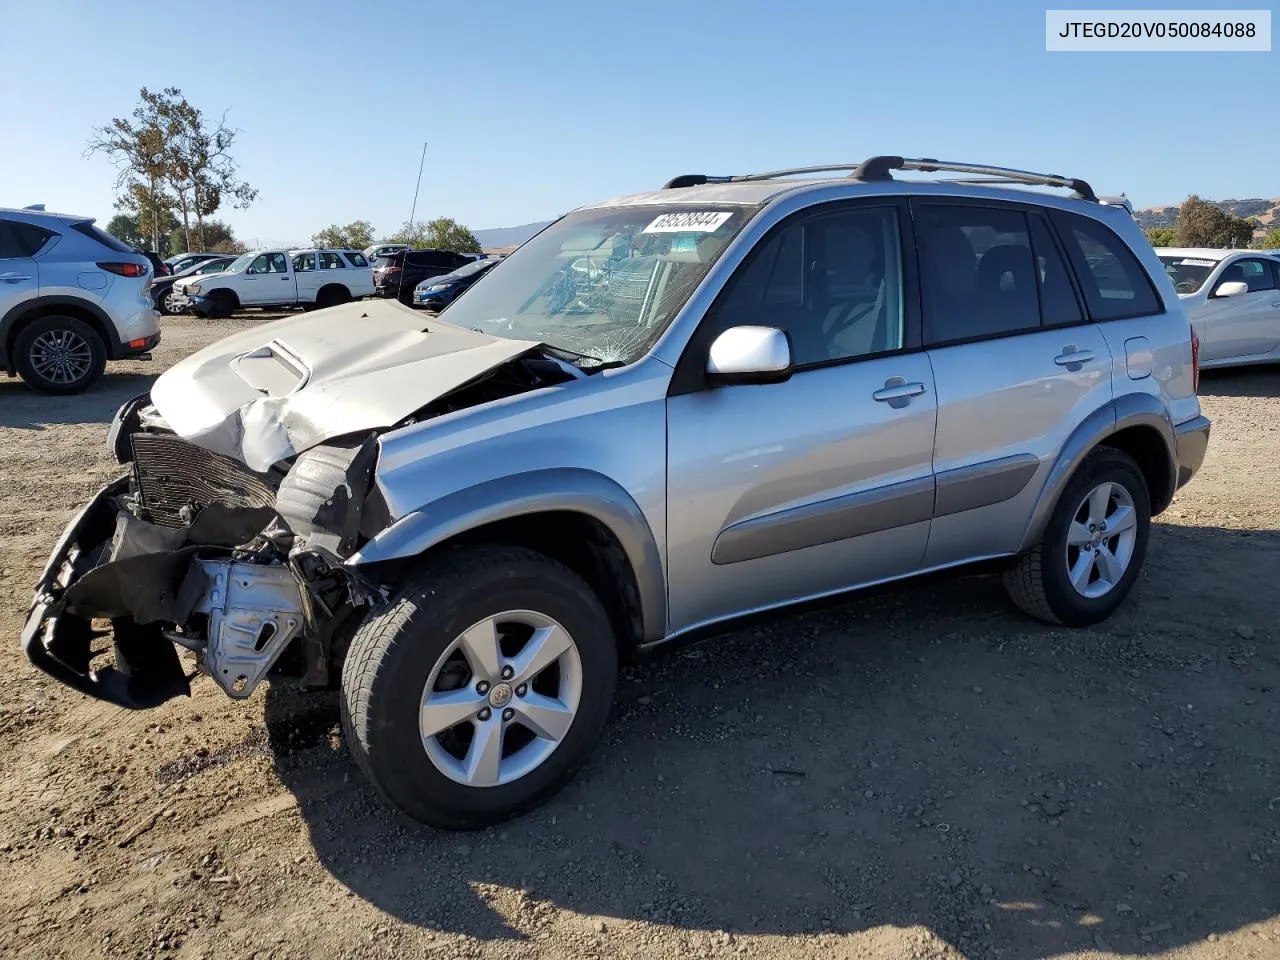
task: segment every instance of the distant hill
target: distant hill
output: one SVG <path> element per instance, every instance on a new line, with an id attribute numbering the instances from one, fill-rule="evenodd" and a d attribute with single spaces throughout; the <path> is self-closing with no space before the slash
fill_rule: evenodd
<path id="1" fill-rule="evenodd" d="M 1263 225 L 1264 231 L 1280 226 L 1280 198 L 1263 199 L 1255 198 L 1252 199 L 1231 199 L 1220 201 L 1207 201 L 1227 212 L 1245 218 L 1253 218 Z M 1171 228 L 1175 226 L 1180 207 L 1175 205 L 1135 210 L 1135 218 L 1144 229 L 1155 228 Z"/>
<path id="2" fill-rule="evenodd" d="M 476 237 L 484 248 L 503 248 L 516 246 L 524 242 L 552 221 L 543 221 L 516 226 L 473 231 Z"/>

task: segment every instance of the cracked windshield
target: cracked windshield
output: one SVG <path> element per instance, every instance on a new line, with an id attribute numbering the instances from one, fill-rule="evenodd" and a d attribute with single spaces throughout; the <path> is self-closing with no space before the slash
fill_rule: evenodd
<path id="1" fill-rule="evenodd" d="M 649 205 L 584 211 L 561 219 L 527 242 L 444 314 L 448 322 L 498 336 L 539 341 L 576 355 L 581 366 L 629 364 L 640 357 L 659 336 L 748 217 L 749 209 Z"/>

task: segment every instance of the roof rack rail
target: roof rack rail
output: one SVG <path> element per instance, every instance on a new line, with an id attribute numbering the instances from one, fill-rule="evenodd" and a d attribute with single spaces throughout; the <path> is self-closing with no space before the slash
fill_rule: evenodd
<path id="1" fill-rule="evenodd" d="M 857 164 L 818 165 L 785 169 L 756 174 L 733 176 L 681 175 L 670 180 L 662 189 L 675 189 L 712 183 L 760 181 L 801 174 L 849 171 L 849 178 L 867 182 L 893 180 L 892 171 L 949 172 L 978 175 L 983 179 L 962 179 L 954 182 L 977 184 L 1018 183 L 1071 189 L 1076 197 L 1093 202 L 1101 202 L 1089 183 L 1081 179 L 981 164 L 959 163 L 926 158 L 917 159 L 885 155 L 871 157 Z"/>

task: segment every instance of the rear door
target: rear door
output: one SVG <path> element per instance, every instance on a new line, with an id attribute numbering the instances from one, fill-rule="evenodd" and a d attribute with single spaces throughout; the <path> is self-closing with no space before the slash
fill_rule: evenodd
<path id="1" fill-rule="evenodd" d="M 292 266 L 294 271 L 299 303 L 313 303 L 316 299 L 318 290 L 323 283 L 318 266 L 318 254 L 314 251 L 309 251 L 292 256 Z"/>
<path id="2" fill-rule="evenodd" d="M 1010 203 L 949 200 L 914 200 L 912 206 L 920 261 L 924 339 L 936 383 L 938 414 L 934 460 L 936 500 L 925 566 L 934 567 L 1013 552 L 1019 545 L 1047 474 L 1070 432 L 1088 414 L 1112 399 L 1111 354 L 1101 330 L 1088 319 L 1050 222 L 1038 209 Z"/>
<path id="3" fill-rule="evenodd" d="M 936 411 L 929 359 L 919 350 L 914 278 L 904 204 L 881 200 L 824 206 L 785 220 L 760 242 L 728 282 L 691 341 L 673 379 L 668 404 L 668 557 L 670 620 L 674 630 L 908 573 L 918 568 L 926 546 L 933 500 L 932 453 Z M 704 375 L 708 347 L 718 332 L 739 325 L 771 325 L 789 333 L 796 370 L 785 383 L 709 386 Z"/>
<path id="4" fill-rule="evenodd" d="M 1228 360 L 1265 354 L 1275 350 L 1280 343 L 1280 285 L 1277 281 L 1276 264 L 1268 257 L 1246 257 L 1234 261 L 1226 266 L 1217 278 L 1199 315 L 1205 333 L 1200 355 L 1204 361 Z M 1248 287 L 1248 292 L 1229 297 L 1219 296 L 1217 290 L 1227 282 L 1244 282 Z"/>
<path id="5" fill-rule="evenodd" d="M 4 356 L 2 335 L 6 329 L 4 319 L 13 315 L 25 302 L 35 298 L 39 291 L 39 271 L 33 256 L 47 241 L 52 234 L 40 228 L 24 223 L 0 219 L 0 359 Z"/>
<path id="6" fill-rule="evenodd" d="M 353 297 L 365 297 L 373 295 L 374 291 L 371 266 L 368 260 L 361 251 L 347 251 L 342 254 L 350 265 L 350 280 L 349 289 Z"/>

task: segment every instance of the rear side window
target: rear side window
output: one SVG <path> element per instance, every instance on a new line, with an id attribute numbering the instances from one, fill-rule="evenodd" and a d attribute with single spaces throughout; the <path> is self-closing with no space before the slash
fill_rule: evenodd
<path id="1" fill-rule="evenodd" d="M 1076 294 L 1070 280 L 1068 269 L 1046 221 L 1040 215 L 1030 214 L 1029 219 L 1033 252 L 1036 260 L 1042 322 L 1046 327 L 1078 324 L 1084 320 Z"/>
<path id="2" fill-rule="evenodd" d="M 42 249 L 55 234 L 41 227 L 23 222 L 0 220 L 0 259 L 9 258 L 22 258 L 31 257 Z"/>
<path id="3" fill-rule="evenodd" d="M 134 253 L 133 248 L 97 227 L 92 223 L 87 221 L 71 225 L 73 229 L 85 236 L 98 242 L 114 251 L 124 253 Z"/>
<path id="4" fill-rule="evenodd" d="M 320 261 L 321 269 L 345 269 L 346 265 L 338 253 L 325 251 L 320 254 Z"/>
<path id="5" fill-rule="evenodd" d="M 316 270 L 316 255 L 313 253 L 305 253 L 294 256 L 292 259 L 294 270 L 298 272 L 308 272 Z"/>
<path id="6" fill-rule="evenodd" d="M 353 267 L 360 268 L 365 267 L 369 265 L 367 260 L 363 254 L 359 252 L 349 252 L 344 254 Z"/>
<path id="7" fill-rule="evenodd" d="M 1148 276 L 1136 258 L 1123 241 L 1106 226 L 1093 219 L 1054 210 L 1051 215 L 1067 249 L 1067 253 L 1083 290 L 1085 301 L 1092 319 L 1102 321 L 1149 315 L 1161 312 L 1162 307 Z"/>
<path id="8" fill-rule="evenodd" d="M 925 346 L 1003 335 L 1040 327 L 1039 275 L 1032 252 L 1027 216 L 1020 210 L 994 207 L 936 204 L 922 204 L 915 209 L 923 302 Z"/>

